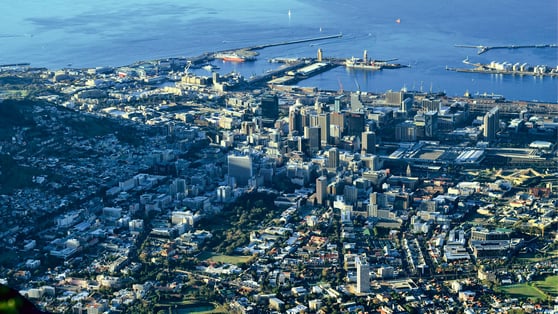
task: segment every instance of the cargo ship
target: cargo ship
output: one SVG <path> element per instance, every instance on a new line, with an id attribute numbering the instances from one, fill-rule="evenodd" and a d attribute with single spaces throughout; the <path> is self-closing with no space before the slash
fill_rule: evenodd
<path id="1" fill-rule="evenodd" d="M 223 61 L 236 62 L 240 62 L 251 61 L 255 60 L 255 56 L 245 55 L 241 55 L 235 52 L 225 52 L 223 53 L 219 53 L 215 54 L 215 58 L 218 59 L 222 59 Z"/>

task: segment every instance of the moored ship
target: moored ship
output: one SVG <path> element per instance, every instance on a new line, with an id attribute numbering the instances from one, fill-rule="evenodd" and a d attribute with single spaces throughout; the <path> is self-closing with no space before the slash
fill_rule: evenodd
<path id="1" fill-rule="evenodd" d="M 390 63 L 390 62 L 398 59 L 382 60 L 377 60 L 369 59 L 365 49 L 362 59 L 353 57 L 345 60 L 345 66 L 348 68 L 368 70 L 377 71 L 375 70 L 389 69 L 393 69 L 402 68 L 407 66 L 396 63 Z"/>
<path id="2" fill-rule="evenodd" d="M 222 59 L 223 61 L 236 62 L 240 62 L 251 61 L 255 60 L 255 56 L 240 54 L 236 52 L 222 52 L 224 53 L 219 53 L 215 54 L 215 58 L 218 59 Z"/>

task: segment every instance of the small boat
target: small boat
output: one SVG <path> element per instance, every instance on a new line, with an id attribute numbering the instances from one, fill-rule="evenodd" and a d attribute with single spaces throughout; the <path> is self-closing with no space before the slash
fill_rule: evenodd
<path id="1" fill-rule="evenodd" d="M 209 64 L 205 64 L 207 65 L 202 66 L 202 70 L 203 69 L 210 72 L 214 70 L 219 69 L 219 67 L 215 65 Z"/>

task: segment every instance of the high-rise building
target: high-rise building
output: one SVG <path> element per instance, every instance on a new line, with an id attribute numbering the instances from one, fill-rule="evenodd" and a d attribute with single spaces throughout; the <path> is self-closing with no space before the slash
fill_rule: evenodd
<path id="1" fill-rule="evenodd" d="M 434 111 L 439 112 L 440 110 L 440 100 L 434 99 L 430 99 L 426 98 L 422 100 L 421 104 L 422 106 L 422 110 L 426 112 L 429 111 Z"/>
<path id="2" fill-rule="evenodd" d="M 296 105 L 293 105 L 289 107 L 289 132 L 291 135 L 295 131 L 296 131 L 300 134 L 304 133 L 303 132 L 302 119 L 302 115 L 300 111 L 300 107 Z"/>
<path id="3" fill-rule="evenodd" d="M 252 159 L 250 155 L 228 155 L 228 174 L 229 178 L 234 178 L 235 182 L 237 186 L 247 186 L 250 179 L 253 175 L 253 166 Z"/>
<path id="4" fill-rule="evenodd" d="M 417 128 L 415 124 L 413 122 L 409 121 L 405 121 L 396 125 L 395 130 L 395 134 L 396 140 L 400 141 L 404 141 L 411 142 L 416 141 L 417 137 Z"/>
<path id="5" fill-rule="evenodd" d="M 330 168 L 335 168 L 335 169 L 339 167 L 339 151 L 336 147 L 329 149 L 328 154 L 327 167 Z"/>
<path id="6" fill-rule="evenodd" d="M 376 136 L 375 132 L 367 131 L 366 132 L 362 132 L 362 153 L 364 154 L 368 153 L 371 154 L 375 154 L 376 152 Z"/>
<path id="7" fill-rule="evenodd" d="M 352 185 L 345 185 L 343 194 L 343 198 L 346 204 L 348 204 L 353 205 L 357 203 L 358 199 L 358 188 Z"/>
<path id="8" fill-rule="evenodd" d="M 330 117 L 329 113 L 323 113 L 318 116 L 318 124 L 320 128 L 321 132 L 321 141 L 322 145 L 326 145 L 329 143 L 330 139 Z"/>
<path id="9" fill-rule="evenodd" d="M 397 92 L 391 91 L 387 91 L 385 94 L 385 101 L 387 104 L 394 105 L 401 105 L 402 102 L 404 98 L 404 93 L 401 91 L 395 91 Z"/>
<path id="10" fill-rule="evenodd" d="M 357 112 L 361 111 L 364 107 L 364 105 L 361 99 L 361 94 L 359 90 L 358 92 L 352 93 L 351 94 L 350 103 L 350 107 L 352 111 Z"/>
<path id="11" fill-rule="evenodd" d="M 361 136 L 363 131 L 364 131 L 365 125 L 365 117 L 363 113 L 352 112 L 350 113 L 346 113 L 345 116 L 345 122 L 346 120 L 344 136 L 345 135 L 354 136 Z"/>
<path id="12" fill-rule="evenodd" d="M 323 176 L 321 176 L 316 179 L 316 193 L 317 203 L 321 205 L 325 205 L 326 204 L 327 196 L 327 177 Z"/>
<path id="13" fill-rule="evenodd" d="M 339 112 L 344 108 L 345 98 L 346 98 L 344 94 L 340 95 L 335 97 L 333 111 L 335 112 Z"/>
<path id="14" fill-rule="evenodd" d="M 483 129 L 484 127 L 483 133 L 485 140 L 489 141 L 493 141 L 496 139 L 496 135 L 499 129 L 499 109 L 498 107 L 494 107 L 488 112 L 484 115 L 483 122 Z"/>
<path id="15" fill-rule="evenodd" d="M 424 127 L 425 137 L 430 138 L 436 137 L 436 136 L 438 129 L 438 112 L 436 111 L 429 111 L 423 114 L 425 119 L 424 118 L 425 123 Z"/>
<path id="16" fill-rule="evenodd" d="M 279 106 L 278 99 L 277 95 L 267 94 L 262 97 L 261 102 L 261 106 L 262 119 L 266 120 L 265 119 L 274 121 L 278 118 L 279 114 Z"/>
<path id="17" fill-rule="evenodd" d="M 309 143 L 308 142 L 310 153 L 314 153 L 320 150 L 321 146 L 321 132 L 320 127 L 315 126 L 317 127 L 305 127 L 304 130 L 304 137 L 308 139 Z"/>
<path id="18" fill-rule="evenodd" d="M 323 52 L 321 48 L 320 47 L 317 51 L 317 60 L 318 62 L 322 62 L 323 58 Z"/>
<path id="19" fill-rule="evenodd" d="M 362 259 L 358 256 L 355 258 L 355 262 L 357 273 L 357 281 L 356 292 L 359 293 L 366 293 L 370 291 L 370 276 L 369 271 L 370 273 L 369 265 L 366 260 Z"/>

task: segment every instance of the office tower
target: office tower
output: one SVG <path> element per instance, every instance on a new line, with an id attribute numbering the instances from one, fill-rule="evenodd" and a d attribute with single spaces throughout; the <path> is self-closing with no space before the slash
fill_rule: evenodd
<path id="1" fill-rule="evenodd" d="M 353 205 L 357 203 L 358 197 L 358 190 L 355 186 L 351 185 L 345 185 L 343 193 L 343 198 L 346 204 L 348 204 Z"/>
<path id="2" fill-rule="evenodd" d="M 299 136 L 301 137 L 296 137 L 297 143 L 297 145 L 295 149 L 294 150 L 301 152 L 306 155 L 309 156 L 313 155 L 312 154 L 309 143 L 309 139 L 305 137 Z"/>
<path id="3" fill-rule="evenodd" d="M 395 130 L 395 134 L 396 140 L 400 141 L 404 141 L 411 142 L 416 141 L 417 137 L 417 128 L 415 124 L 410 121 L 406 121 L 396 125 Z"/>
<path id="4" fill-rule="evenodd" d="M 321 132 L 321 142 L 324 146 L 328 144 L 330 140 L 330 117 L 329 113 L 323 113 L 318 116 L 318 122 Z"/>
<path id="5" fill-rule="evenodd" d="M 424 127 L 425 137 L 430 138 L 436 137 L 436 136 L 438 129 L 438 112 L 436 111 L 429 111 L 424 114 L 424 119 L 425 123 Z"/>
<path id="6" fill-rule="evenodd" d="M 275 121 L 278 118 L 279 114 L 279 106 L 278 99 L 277 95 L 267 94 L 263 96 L 262 95 L 261 104 L 261 109 L 262 119 L 267 120 L 271 120 Z"/>
<path id="7" fill-rule="evenodd" d="M 338 113 L 339 112 L 343 109 L 345 101 L 345 95 L 341 94 L 343 95 L 336 96 L 334 102 L 334 106 L 333 111 Z"/>
<path id="8" fill-rule="evenodd" d="M 363 113 L 352 112 L 350 113 L 346 113 L 345 116 L 345 122 L 346 120 L 345 129 L 345 135 L 354 136 L 361 136 L 365 126 L 365 117 Z"/>
<path id="9" fill-rule="evenodd" d="M 339 167 L 339 151 L 336 147 L 329 149 L 328 154 L 327 167 L 330 168 L 335 168 L 335 169 Z"/>
<path id="10" fill-rule="evenodd" d="M 395 91 L 387 91 L 385 94 L 385 102 L 388 104 L 392 105 L 396 105 L 400 106 L 403 100 L 404 93 L 401 91 L 393 92 Z"/>
<path id="11" fill-rule="evenodd" d="M 357 256 L 355 259 L 355 263 L 357 272 L 357 285 L 356 289 L 357 293 L 365 293 L 369 292 L 370 288 L 370 283 L 369 264 L 364 260 Z"/>
<path id="12" fill-rule="evenodd" d="M 311 126 L 310 124 L 310 120 L 309 118 L 310 116 L 313 112 L 307 108 L 303 107 L 300 108 L 301 120 L 301 127 L 303 131 L 304 129 L 304 127 Z"/>
<path id="13" fill-rule="evenodd" d="M 371 154 L 375 154 L 376 152 L 376 136 L 375 132 L 367 131 L 366 132 L 362 132 L 362 153 L 364 154 L 368 153 Z"/>
<path id="14" fill-rule="evenodd" d="M 352 93 L 351 94 L 350 105 L 351 103 L 351 111 L 357 112 L 361 111 L 364 107 L 364 105 L 361 99 L 361 95 L 359 90 L 358 92 Z"/>
<path id="15" fill-rule="evenodd" d="M 317 51 L 317 60 L 318 62 L 322 62 L 323 58 L 323 52 L 321 48 L 320 47 Z"/>
<path id="16" fill-rule="evenodd" d="M 237 186 L 247 186 L 250 179 L 253 175 L 253 170 L 252 159 L 250 155 L 228 155 L 228 175 L 230 178 L 234 178 Z"/>
<path id="17" fill-rule="evenodd" d="M 296 131 L 300 134 L 304 133 L 303 132 L 302 119 L 302 115 L 300 110 L 300 106 L 296 105 L 293 105 L 289 107 L 289 133 L 292 134 Z"/>
<path id="18" fill-rule="evenodd" d="M 400 111 L 404 113 L 408 113 L 412 108 L 413 104 L 413 102 L 412 98 L 405 98 L 401 103 L 400 107 Z"/>
<path id="19" fill-rule="evenodd" d="M 311 154 L 316 152 L 320 150 L 321 146 L 321 132 L 320 127 L 305 127 L 304 130 L 304 137 L 310 142 L 308 143 Z"/>
<path id="20" fill-rule="evenodd" d="M 428 99 L 426 98 L 422 100 L 421 104 L 422 106 L 422 110 L 426 112 L 430 111 L 434 111 L 439 112 L 440 110 L 440 100 L 434 99 Z"/>
<path id="21" fill-rule="evenodd" d="M 483 124 L 483 129 L 484 127 L 483 133 L 485 140 L 490 141 L 494 141 L 496 138 L 497 131 L 499 130 L 499 109 L 498 107 L 494 107 L 488 112 L 484 115 Z"/>
<path id="22" fill-rule="evenodd" d="M 241 134 L 250 135 L 256 132 L 256 123 L 253 121 L 242 121 L 241 124 L 240 132 Z"/>
<path id="23" fill-rule="evenodd" d="M 316 179 L 316 193 L 317 203 L 321 205 L 325 205 L 326 204 L 327 196 L 327 179 L 325 176 L 321 176 Z"/>
<path id="24" fill-rule="evenodd" d="M 368 215 L 370 217 L 378 217 L 378 206 L 377 201 L 378 193 L 376 192 L 372 192 L 369 196 Z"/>
<path id="25" fill-rule="evenodd" d="M 338 126 L 340 134 L 343 135 L 344 130 L 346 122 L 345 121 L 346 118 L 344 113 L 340 112 L 332 112 L 330 115 L 330 124 L 333 125 Z"/>
<path id="26" fill-rule="evenodd" d="M 313 111 L 307 114 L 308 124 L 309 127 L 318 127 L 319 125 L 319 116 L 315 113 L 317 112 Z"/>

